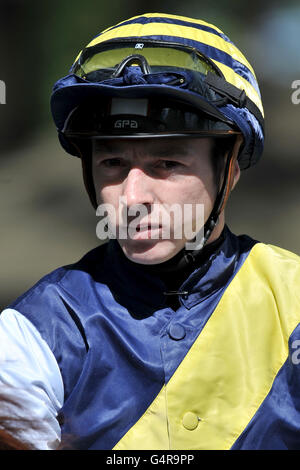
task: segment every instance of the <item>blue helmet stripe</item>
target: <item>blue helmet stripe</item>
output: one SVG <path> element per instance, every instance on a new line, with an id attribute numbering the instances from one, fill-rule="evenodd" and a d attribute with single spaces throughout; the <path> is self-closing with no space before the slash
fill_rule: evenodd
<path id="1" fill-rule="evenodd" d="M 234 43 L 224 34 L 216 30 L 210 26 L 200 24 L 188 21 L 185 21 L 177 19 L 165 17 L 148 17 L 142 16 L 131 20 L 125 21 L 105 30 L 105 32 L 124 26 L 132 24 L 139 24 L 158 23 L 162 23 L 171 24 L 189 27 L 195 28 L 214 34 L 218 36 L 224 40 L 234 45 Z M 99 36 L 103 34 L 103 32 L 99 33 L 101 34 L 96 35 L 94 39 Z"/>

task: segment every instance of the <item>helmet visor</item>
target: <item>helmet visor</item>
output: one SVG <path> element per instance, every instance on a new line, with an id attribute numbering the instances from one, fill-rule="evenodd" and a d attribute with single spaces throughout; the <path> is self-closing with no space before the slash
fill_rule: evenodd
<path id="1" fill-rule="evenodd" d="M 202 73 L 205 77 L 209 71 L 221 76 L 222 74 L 214 62 L 201 54 L 195 49 L 175 43 L 159 41 L 140 42 L 127 40 L 120 42 L 109 41 L 83 50 L 79 58 L 72 66 L 71 72 L 89 81 L 98 82 L 118 76 L 122 70 L 122 66 L 139 66 L 143 69 L 144 73 L 154 73 L 168 71 L 174 71 L 182 69 Z"/>

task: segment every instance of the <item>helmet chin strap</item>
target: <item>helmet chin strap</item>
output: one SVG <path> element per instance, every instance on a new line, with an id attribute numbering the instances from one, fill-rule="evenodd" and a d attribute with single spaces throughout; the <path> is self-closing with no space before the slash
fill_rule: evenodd
<path id="1" fill-rule="evenodd" d="M 217 196 L 211 213 L 204 225 L 204 235 L 196 250 L 185 250 L 185 262 L 188 264 L 195 261 L 195 255 L 199 253 L 207 243 L 207 242 L 218 222 L 220 214 L 224 209 L 229 198 L 232 188 L 234 180 L 234 176 L 235 164 L 237 160 L 240 148 L 243 142 L 243 138 L 241 134 L 238 134 L 233 145 L 232 150 L 226 153 L 226 162 L 224 172 L 222 187 Z"/>

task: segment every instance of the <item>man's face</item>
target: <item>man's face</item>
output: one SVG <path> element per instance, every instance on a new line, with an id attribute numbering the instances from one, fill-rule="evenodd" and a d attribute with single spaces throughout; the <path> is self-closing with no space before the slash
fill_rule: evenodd
<path id="1" fill-rule="evenodd" d="M 188 220 L 194 230 L 197 225 L 197 204 L 204 210 L 204 223 L 207 219 L 213 207 L 217 191 L 211 160 L 212 138 L 192 138 L 164 139 L 114 140 L 95 140 L 93 147 L 93 177 L 98 204 L 109 204 L 115 210 L 117 229 L 131 224 L 136 229 L 131 236 L 119 236 L 117 231 L 117 238 L 124 253 L 130 260 L 143 264 L 156 264 L 166 261 L 176 255 L 185 245 L 188 240 L 193 238 L 185 227 Z M 186 207 L 193 208 L 191 216 L 177 217 L 170 208 L 175 206 L 183 214 Z M 143 205 L 144 210 L 140 213 L 133 210 L 138 205 Z M 137 224 L 133 225 L 132 221 L 140 214 Z M 164 236 L 168 232 L 168 239 Z"/>

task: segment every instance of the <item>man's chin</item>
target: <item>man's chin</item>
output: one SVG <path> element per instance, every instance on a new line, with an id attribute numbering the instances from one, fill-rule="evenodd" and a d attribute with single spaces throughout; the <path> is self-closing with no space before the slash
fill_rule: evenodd
<path id="1" fill-rule="evenodd" d="M 138 243 L 128 242 L 128 240 L 119 240 L 119 243 L 125 255 L 129 260 L 138 264 L 142 264 L 149 265 L 159 264 L 169 260 L 177 254 L 182 248 L 181 244 L 175 243 L 169 240 L 149 240 L 141 241 Z"/>

